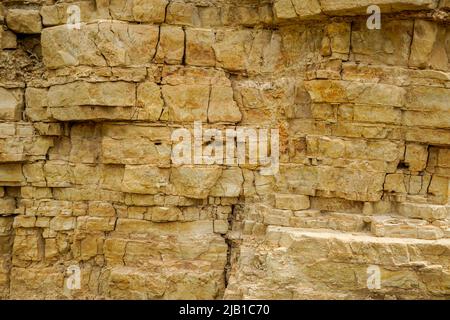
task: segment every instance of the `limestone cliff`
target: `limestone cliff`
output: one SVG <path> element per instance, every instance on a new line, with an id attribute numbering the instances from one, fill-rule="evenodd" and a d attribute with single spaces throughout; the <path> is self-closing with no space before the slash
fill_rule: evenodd
<path id="1" fill-rule="evenodd" d="M 0 4 L 0 240 L 0 298 L 115 299 L 365 299 L 450 298 L 450 32 L 450 0 L 79 0 L 3 0 Z M 279 168 L 273 175 L 262 174 L 263 164 L 238 161 L 239 153 L 227 153 L 225 161 L 179 164 L 174 159 L 174 132 L 195 133 L 195 124 L 201 123 L 203 131 L 249 128 L 265 133 L 278 128 Z M 381 11 L 381 28 L 369 28 L 367 8 L 375 4 Z M 80 288 L 67 288 L 68 270 L 74 266 L 80 269 Z M 367 287 L 368 269 L 378 267 L 381 280 L 376 288 Z M 217 141 L 197 140 L 194 134 L 193 147 L 206 148 Z M 236 149 L 246 140 L 230 137 Z"/>

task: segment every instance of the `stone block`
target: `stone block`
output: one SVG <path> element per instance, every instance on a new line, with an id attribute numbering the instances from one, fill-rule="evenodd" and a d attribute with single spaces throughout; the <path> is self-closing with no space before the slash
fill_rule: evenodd
<path id="1" fill-rule="evenodd" d="M 190 28 L 186 30 L 186 63 L 190 65 L 199 66 L 215 66 L 216 60 L 214 51 L 213 46 L 215 40 L 215 36 L 213 31 L 208 29 L 190 29 Z"/>
<path id="2" fill-rule="evenodd" d="M 44 63 L 48 68 L 53 69 L 69 66 L 85 65 L 90 66 L 145 66 L 151 62 L 155 54 L 158 40 L 159 28 L 155 26 L 143 24 L 131 24 L 115 21 L 110 22 L 106 21 L 84 25 L 79 29 L 70 29 L 65 26 L 58 26 L 44 29 L 42 33 L 42 51 Z"/>
<path id="3" fill-rule="evenodd" d="M 162 88 L 162 92 L 163 98 L 168 109 L 169 120 L 180 122 L 188 122 L 199 121 L 206 122 L 207 120 L 208 113 L 209 93 L 210 89 L 208 86 L 200 85 L 186 85 L 182 84 L 177 86 L 165 85 Z"/>
<path id="4" fill-rule="evenodd" d="M 309 196 L 300 195 L 286 194 L 275 194 L 275 207 L 278 209 L 292 210 L 296 211 L 300 210 L 309 209 L 310 207 L 310 203 Z"/>
<path id="5" fill-rule="evenodd" d="M 6 21 L 8 28 L 9 28 L 16 33 L 31 34 L 38 34 L 42 31 L 41 17 L 39 11 L 35 10 L 23 9 L 8 9 L 6 17 Z"/>
<path id="6" fill-rule="evenodd" d="M 160 33 L 160 39 L 157 50 L 157 53 L 155 57 L 156 62 L 160 63 L 175 64 L 181 64 L 184 56 L 185 50 L 185 34 L 184 30 L 180 27 L 168 26 L 161 26 Z"/>
<path id="7" fill-rule="evenodd" d="M 211 89 L 209 105 L 208 112 L 208 122 L 238 122 L 242 119 L 242 115 L 233 97 L 233 91 L 231 87 L 219 87 L 213 86 Z"/>
<path id="8" fill-rule="evenodd" d="M 146 165 L 126 165 L 123 179 L 122 184 L 122 192 L 145 194 L 157 194 L 165 190 L 169 182 L 170 170 L 162 169 Z"/>
<path id="9" fill-rule="evenodd" d="M 20 121 L 22 118 L 22 113 L 24 104 L 23 101 L 23 92 L 17 89 L 10 90 L 0 87 L 0 120 L 13 121 Z"/>
<path id="10" fill-rule="evenodd" d="M 170 182 L 174 187 L 178 195 L 184 196 L 197 199 L 206 199 L 214 185 L 215 185 L 222 173 L 222 169 L 218 167 L 207 167 L 203 168 L 191 167 L 179 167 L 172 169 Z"/>
<path id="11" fill-rule="evenodd" d="M 160 23 L 164 22 L 166 8 L 168 4 L 168 0 L 133 0 L 133 4 L 132 11 L 134 20 L 140 22 L 149 23 L 147 22 L 154 23 Z"/>
<path id="12" fill-rule="evenodd" d="M 25 181 L 25 178 L 22 171 L 22 165 L 13 163 L 12 164 L 6 163 L 0 163 L 0 184 L 5 185 L 10 185 L 10 183 L 20 183 Z"/>

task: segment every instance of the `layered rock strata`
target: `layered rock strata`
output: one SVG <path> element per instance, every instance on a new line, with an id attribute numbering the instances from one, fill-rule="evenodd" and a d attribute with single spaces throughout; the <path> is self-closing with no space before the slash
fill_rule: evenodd
<path id="1" fill-rule="evenodd" d="M 449 193 L 450 165 L 450 0 L 100 0 L 70 1 L 38 0 L 21 1 L 3 0 L 0 6 L 0 234 L 0 299 L 74 299 L 397 299 L 420 298 L 443 299 L 450 297 L 450 216 Z M 183 128 L 192 134 L 198 121 L 204 129 L 235 130 L 240 128 L 279 129 L 279 170 L 272 175 L 263 175 L 259 164 L 238 163 L 236 153 L 229 154 L 233 163 L 175 164 L 173 134 Z M 367 28 L 367 6 L 378 5 L 381 11 L 381 30 Z M 67 289 L 68 270 L 75 265 L 80 269 L 80 288 Z M 367 287 L 368 269 L 374 266 L 380 269 L 380 287 Z"/>

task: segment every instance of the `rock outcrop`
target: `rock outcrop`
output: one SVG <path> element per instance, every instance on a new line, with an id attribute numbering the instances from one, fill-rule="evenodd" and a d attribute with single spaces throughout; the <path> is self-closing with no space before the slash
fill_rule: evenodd
<path id="1" fill-rule="evenodd" d="M 441 299 L 450 297 L 450 0 L 140 0 L 18 1 L 4 0 L 0 5 L 0 227 L 0 299 L 116 299 Z M 249 143 L 274 129 L 279 129 L 279 169 L 267 176 L 261 162 L 242 161 L 250 156 L 237 151 L 247 139 L 227 135 L 232 146 L 211 161 L 204 151 L 220 145 L 222 134 L 244 128 L 259 129 L 260 136 L 248 136 Z M 173 161 L 178 141 L 172 138 L 179 133 L 194 137 L 188 147 L 190 163 Z M 381 30 L 367 28 L 367 7 L 377 5 L 381 11 Z M 380 272 L 380 287 L 367 286 L 369 268 L 376 266 Z M 80 287 L 66 287 L 73 266 L 80 269 Z M 215 138 L 198 141 L 195 130 L 198 123 Z"/>

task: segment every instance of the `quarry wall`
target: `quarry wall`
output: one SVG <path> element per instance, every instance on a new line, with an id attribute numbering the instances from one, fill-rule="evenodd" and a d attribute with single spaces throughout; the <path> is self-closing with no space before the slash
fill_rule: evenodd
<path id="1" fill-rule="evenodd" d="M 373 299 L 450 298 L 450 216 L 449 193 L 450 165 L 450 0 L 102 0 L 70 1 L 38 0 L 19 1 L 3 0 L 0 5 L 0 226 L 0 299 L 9 299 Z M 367 8 L 375 4 L 381 11 L 381 25 L 371 29 Z M 372 270 L 380 277 L 374 287 L 367 284 Z"/>

